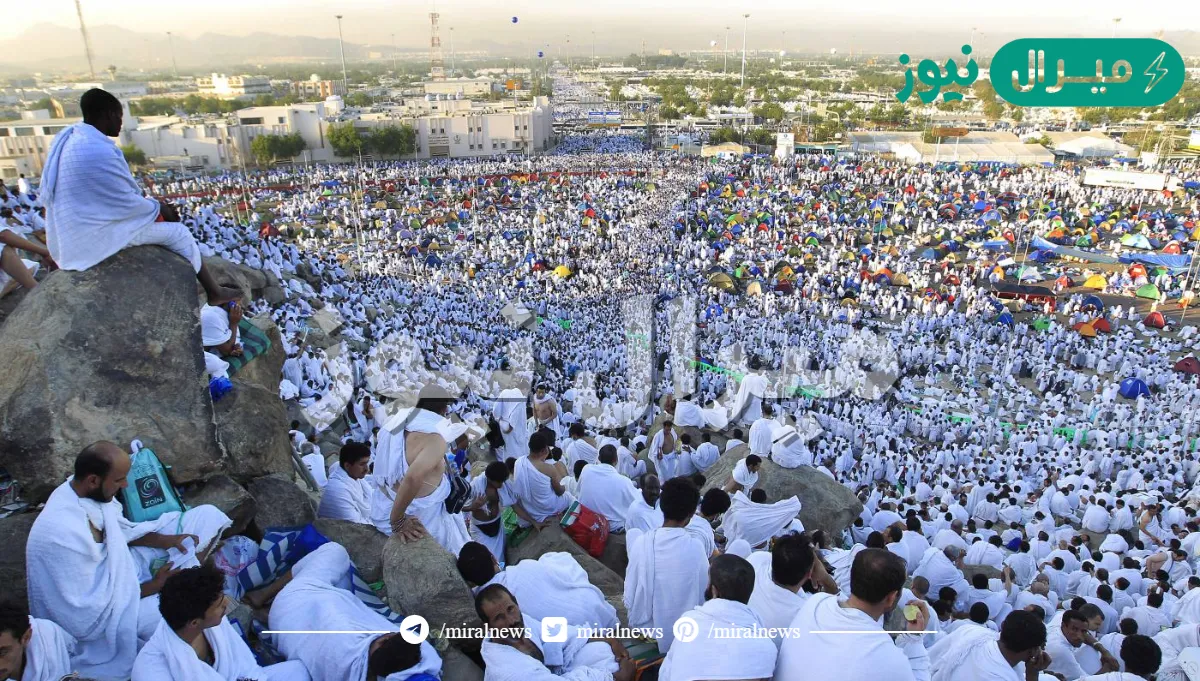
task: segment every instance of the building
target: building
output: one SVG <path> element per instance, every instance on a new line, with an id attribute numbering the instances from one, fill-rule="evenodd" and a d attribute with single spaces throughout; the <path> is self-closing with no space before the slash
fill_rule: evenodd
<path id="1" fill-rule="evenodd" d="M 971 132 L 962 137 L 944 138 L 941 142 L 925 143 L 920 132 L 876 132 L 852 132 L 848 134 L 852 152 L 866 152 L 889 153 L 909 163 L 948 162 L 992 162 L 1022 164 L 1042 164 L 1053 163 L 1055 157 L 1050 151 L 1038 144 L 1023 144 L 1015 134 L 1004 132 Z"/>
<path id="2" fill-rule="evenodd" d="M 380 107 L 378 111 L 362 114 L 355 120 L 355 126 L 365 131 L 375 126 L 405 124 L 413 127 L 417 135 L 416 159 L 479 157 L 509 154 L 531 154 L 548 150 L 553 144 L 553 110 L 548 97 L 536 97 L 532 103 L 496 102 L 474 102 L 463 99 L 443 99 L 428 97 L 405 100 L 398 106 Z"/>
<path id="3" fill-rule="evenodd" d="M 55 134 L 81 119 L 48 119 L 19 120 L 0 123 L 0 158 L 7 159 L 23 159 L 24 167 L 35 173 L 40 173 L 52 140 Z"/>
<path id="4" fill-rule="evenodd" d="M 485 95 L 489 94 L 493 88 L 493 81 L 487 78 L 475 79 L 459 78 L 461 79 L 449 79 L 442 81 L 430 81 L 422 83 L 423 93 L 434 95 L 462 95 L 466 97 Z"/>
<path id="5" fill-rule="evenodd" d="M 347 93 L 341 81 L 325 80 L 320 79 L 318 75 L 313 74 L 307 81 L 293 81 L 290 85 L 290 93 L 302 101 L 321 101 L 334 95 L 343 96 Z"/>
<path id="6" fill-rule="evenodd" d="M 227 99 L 264 94 L 271 94 L 272 90 L 269 77 L 263 76 L 254 76 L 250 75 L 234 76 L 214 73 L 210 76 L 201 76 L 196 79 L 197 87 L 200 94 L 214 96 Z"/>
<path id="7" fill-rule="evenodd" d="M 1134 156 L 1134 148 L 1119 142 L 1098 131 L 1087 131 L 1085 132 L 1048 132 L 1043 134 L 1051 140 L 1050 147 L 1056 156 L 1061 156 L 1069 158 L 1109 158 L 1114 157 L 1129 158 Z"/>

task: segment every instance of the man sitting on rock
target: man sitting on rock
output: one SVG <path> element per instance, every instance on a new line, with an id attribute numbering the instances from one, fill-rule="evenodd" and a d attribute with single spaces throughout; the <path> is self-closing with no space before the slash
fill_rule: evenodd
<path id="1" fill-rule="evenodd" d="M 616 640 L 584 638 L 581 630 L 568 624 L 549 623 L 543 628 L 542 621 L 528 615 L 523 615 L 517 600 L 503 585 L 493 584 L 481 590 L 475 598 L 476 611 L 483 623 L 496 633 L 483 641 L 481 651 L 486 668 L 485 681 L 556 681 L 561 678 L 579 681 L 633 681 L 635 666 L 624 646 Z M 565 641 L 551 641 L 546 638 L 558 639 L 565 633 Z M 566 633 L 561 630 L 562 625 L 567 627 Z"/>
<path id="2" fill-rule="evenodd" d="M 737 463 L 723 488 L 727 493 L 731 494 L 741 491 L 750 492 L 758 482 L 758 472 L 761 466 L 762 458 L 755 454 L 750 454 Z"/>
<path id="3" fill-rule="evenodd" d="M 323 545 L 297 562 L 287 573 L 265 588 L 252 593 L 250 600 L 259 606 L 270 602 L 269 625 L 272 630 L 298 632 L 277 635 L 277 648 L 289 660 L 300 660 L 307 669 L 312 681 L 344 681 L 348 680 L 405 679 L 422 673 L 441 678 L 442 661 L 436 650 L 426 641 L 419 644 L 407 643 L 399 633 L 399 627 L 369 608 L 351 592 L 350 571 L 352 564 L 344 546 L 332 542 Z M 311 633 L 327 631 L 341 632 L 337 634 Z"/>
<path id="4" fill-rule="evenodd" d="M 89 269 L 124 249 L 147 245 L 163 246 L 187 259 L 204 289 L 210 305 L 219 305 L 240 297 L 240 291 L 219 285 L 202 261 L 199 248 L 174 207 L 145 197 L 131 174 L 121 151 L 111 140 L 120 134 L 123 114 L 120 100 L 104 90 L 92 88 L 81 97 L 80 104 L 84 120 L 66 128 L 55 136 L 45 161 L 41 184 L 41 198 L 47 209 L 47 236 L 49 249 L 58 265 L 64 270 L 81 271 Z"/>
<path id="5" fill-rule="evenodd" d="M 34 616 L 55 621 L 80 642 L 74 664 L 79 672 L 105 678 L 129 678 L 140 641 L 148 640 L 160 622 L 157 595 L 168 577 L 184 568 L 196 566 L 209 554 L 232 521 L 214 506 L 200 506 L 186 511 L 165 513 L 156 521 L 133 523 L 125 519 L 115 495 L 129 485 L 130 456 L 114 443 L 101 441 L 86 447 L 76 458 L 73 476 L 54 490 L 31 529 L 26 549 L 29 601 Z M 150 569 L 162 561 L 156 573 Z M 167 534 L 171 529 L 182 533 Z"/>
<path id="6" fill-rule="evenodd" d="M 237 301 L 230 301 L 219 306 L 205 305 L 201 308 L 200 316 L 201 322 L 202 345 L 206 351 L 219 357 L 240 356 L 244 353 L 240 343 L 238 326 L 243 317 L 243 310 Z"/>
<path id="7" fill-rule="evenodd" d="M 30 617 L 27 609 L 15 601 L 2 601 L 0 605 L 0 678 L 21 681 L 58 681 L 72 671 L 71 656 L 76 650 L 76 640 L 54 622 Z"/>
<path id="8" fill-rule="evenodd" d="M 18 251 L 23 250 L 41 256 L 44 263 L 52 266 L 54 262 L 47 248 L 42 244 L 29 240 L 12 230 L 0 225 L 0 297 L 8 293 L 17 284 L 28 290 L 35 288 L 37 284 L 32 271 L 25 264 Z"/>
<path id="9" fill-rule="evenodd" d="M 366 478 L 370 465 L 371 452 L 369 446 L 358 442 L 350 442 L 342 447 L 339 454 L 339 462 L 330 468 L 328 481 L 324 487 L 318 512 L 318 517 L 345 520 L 356 523 L 371 524 L 370 508 L 371 490 Z"/>
<path id="10" fill-rule="evenodd" d="M 603 593 L 589 582 L 587 574 L 579 564 L 568 552 L 548 552 L 537 559 L 527 559 L 501 570 L 495 558 L 481 543 L 468 542 L 460 553 L 456 565 L 459 572 L 475 593 L 495 583 L 507 588 L 523 604 L 523 612 L 539 620 L 549 617 L 565 617 L 570 625 L 600 628 L 618 626 L 616 609 L 606 601 Z"/>
<path id="11" fill-rule="evenodd" d="M 132 671 L 132 681 L 241 681 L 246 678 L 261 681 L 308 681 L 310 677 L 302 661 L 291 660 L 261 668 L 249 647 L 226 617 L 226 606 L 230 603 L 223 592 L 225 576 L 215 568 L 207 564 L 184 570 L 167 579 L 160 593 L 159 607 L 162 618 L 154 634 L 138 654 Z"/>
<path id="12" fill-rule="evenodd" d="M 610 444 L 602 447 L 599 454 L 599 462 L 586 466 L 579 480 L 579 500 L 581 504 L 605 517 L 608 521 L 611 532 L 625 532 L 625 516 L 630 506 L 639 495 L 631 480 L 618 472 L 616 468 L 617 458 L 617 448 Z"/>
<path id="13" fill-rule="evenodd" d="M 652 474 L 648 474 L 643 478 L 640 495 L 633 500 L 625 514 L 625 531 L 634 530 L 648 531 L 663 526 L 664 518 L 658 503 L 662 488 L 658 477 Z"/>
<path id="14" fill-rule="evenodd" d="M 517 459 L 514 473 L 513 490 L 521 505 L 532 518 L 534 522 L 542 526 L 557 519 L 570 505 L 574 498 L 565 489 L 563 480 L 565 476 L 561 468 L 548 462 L 553 437 L 546 431 L 539 430 L 529 438 L 529 455 Z"/>

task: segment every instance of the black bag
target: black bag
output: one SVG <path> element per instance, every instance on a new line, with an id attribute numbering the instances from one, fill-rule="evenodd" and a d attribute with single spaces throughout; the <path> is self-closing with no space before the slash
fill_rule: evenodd
<path id="1" fill-rule="evenodd" d="M 500 515 L 496 519 L 487 523 L 473 523 L 475 528 L 488 537 L 495 537 L 499 535 L 503 524 Z"/>
<path id="2" fill-rule="evenodd" d="M 471 495 L 471 490 L 469 485 L 463 477 L 455 473 L 447 472 L 451 489 L 444 503 L 446 511 L 451 514 L 456 514 L 461 513 L 469 500 Z"/>

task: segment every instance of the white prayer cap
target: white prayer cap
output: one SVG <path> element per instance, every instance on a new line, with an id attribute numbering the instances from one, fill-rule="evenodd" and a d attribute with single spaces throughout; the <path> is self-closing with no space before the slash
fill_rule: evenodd
<path id="1" fill-rule="evenodd" d="M 748 558 L 753 549 L 745 539 L 740 538 L 731 542 L 727 548 L 725 554 L 735 555 L 744 558 Z"/>

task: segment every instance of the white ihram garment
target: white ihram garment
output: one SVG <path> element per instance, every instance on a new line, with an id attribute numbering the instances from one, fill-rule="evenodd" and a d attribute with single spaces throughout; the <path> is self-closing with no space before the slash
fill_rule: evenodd
<path id="1" fill-rule="evenodd" d="M 673 624 L 684 612 L 702 603 L 708 582 L 708 557 L 700 543 L 684 528 L 663 528 L 644 532 L 631 530 L 626 534 L 629 560 L 626 575 L 624 597 L 630 627 L 660 628 L 664 635 L 657 641 L 660 652 L 667 653 L 674 639 Z"/>
<path id="2" fill-rule="evenodd" d="M 737 601 L 715 598 L 684 614 L 696 622 L 699 636 L 688 643 L 677 639 L 663 663 L 659 676 L 660 681 L 700 681 L 742 679 L 770 679 L 774 673 L 777 651 L 774 643 L 768 639 L 749 636 L 738 638 L 719 638 L 713 632 L 717 629 L 724 630 L 721 636 L 732 636 L 734 628 L 749 632 L 762 628 L 763 624 L 753 609 Z"/>

